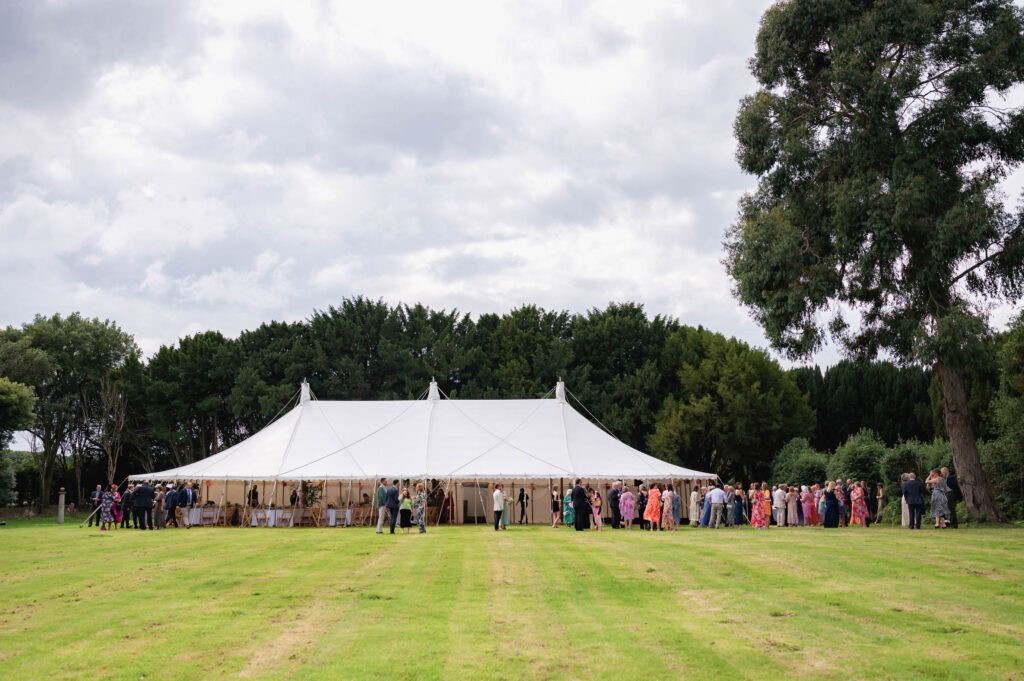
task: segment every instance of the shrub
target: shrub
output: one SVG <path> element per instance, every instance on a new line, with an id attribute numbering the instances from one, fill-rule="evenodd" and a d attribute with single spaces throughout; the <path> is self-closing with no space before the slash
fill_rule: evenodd
<path id="1" fill-rule="evenodd" d="M 772 468 L 772 480 L 773 484 L 785 483 L 809 485 L 822 482 L 826 475 L 827 459 L 826 455 L 813 449 L 806 438 L 799 437 L 791 440 L 783 447 L 773 461 Z"/>
<path id="2" fill-rule="evenodd" d="M 865 429 L 852 436 L 841 446 L 836 451 L 834 455 L 828 462 L 826 472 L 829 479 L 850 478 L 856 480 L 863 480 L 872 485 L 880 479 L 880 464 L 886 452 L 886 448 L 883 442 L 877 438 L 873 432 Z"/>

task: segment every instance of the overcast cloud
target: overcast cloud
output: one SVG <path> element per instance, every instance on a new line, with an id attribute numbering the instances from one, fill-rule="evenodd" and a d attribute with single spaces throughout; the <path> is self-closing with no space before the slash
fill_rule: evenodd
<path id="1" fill-rule="evenodd" d="M 760 16 L 769 2 L 750 0 L 647 3 L 495 3 L 103 2 L 47 1 L 0 4 L 0 325 L 21 324 L 37 313 L 72 312 L 116 320 L 149 353 L 183 335 L 214 328 L 230 335 L 272 319 L 296 320 L 354 294 L 476 313 L 503 312 L 524 303 L 580 312 L 615 301 L 641 301 L 650 314 L 666 314 L 765 346 L 761 332 L 734 300 L 720 261 L 722 233 L 734 218 L 737 198 L 754 184 L 736 168 L 731 127 L 738 99 L 755 88 L 746 68 Z M 835 351 L 825 351 L 818 361 L 833 362 Z"/>

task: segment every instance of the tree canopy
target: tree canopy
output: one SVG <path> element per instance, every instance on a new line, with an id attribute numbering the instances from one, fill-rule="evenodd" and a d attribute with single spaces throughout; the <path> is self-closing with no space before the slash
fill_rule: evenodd
<path id="1" fill-rule="evenodd" d="M 774 346 L 796 358 L 814 352 L 829 334 L 857 358 L 871 358 L 884 351 L 902 362 L 934 363 L 942 388 L 945 419 L 969 510 L 976 516 L 1001 517 L 980 468 L 962 370 L 976 362 L 988 331 L 985 300 L 1018 298 L 1024 283 L 1024 230 L 1020 215 L 1011 213 L 999 202 L 995 184 L 1024 159 L 1024 112 L 1000 99 L 1024 79 L 1024 14 L 1008 0 L 905 1 L 793 0 L 770 7 L 763 17 L 750 67 L 760 89 L 742 100 L 735 124 L 740 167 L 758 177 L 757 190 L 741 199 L 738 219 L 725 238 L 726 264 L 740 300 L 749 307 Z"/>

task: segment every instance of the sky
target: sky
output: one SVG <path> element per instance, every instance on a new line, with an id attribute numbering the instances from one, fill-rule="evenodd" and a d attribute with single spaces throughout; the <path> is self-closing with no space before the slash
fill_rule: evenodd
<path id="1" fill-rule="evenodd" d="M 0 326 L 23 324 L 37 314 L 70 313 L 115 320 L 149 353 L 188 334 L 215 328 L 231 336 L 270 320 L 295 321 L 354 295 L 478 314 L 505 311 L 526 303 L 577 313 L 625 301 L 765 347 L 764 335 L 733 297 L 721 260 L 723 232 L 735 219 L 738 198 L 755 183 L 737 167 L 732 127 L 739 99 L 756 88 L 747 68 L 760 16 L 770 3 L 760 0 L 620 2 L 208 2 L 39 0 L 0 6 Z M 827 347 L 814 360 L 831 365 L 838 351 Z"/>

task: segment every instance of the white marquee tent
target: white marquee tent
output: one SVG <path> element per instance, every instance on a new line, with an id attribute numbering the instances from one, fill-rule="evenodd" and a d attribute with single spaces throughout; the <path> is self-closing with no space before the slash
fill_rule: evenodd
<path id="1" fill-rule="evenodd" d="M 566 401 L 564 384 L 558 382 L 554 399 L 496 400 L 442 400 L 435 382 L 431 384 L 427 399 L 399 401 L 322 401 L 310 399 L 309 384 L 303 384 L 299 404 L 255 435 L 208 458 L 172 470 L 129 476 L 133 480 L 246 481 L 361 481 L 389 477 L 458 481 L 531 480 L 581 477 L 588 480 L 676 480 L 681 482 L 714 479 L 716 475 L 672 465 L 625 445 L 580 414 Z"/>

